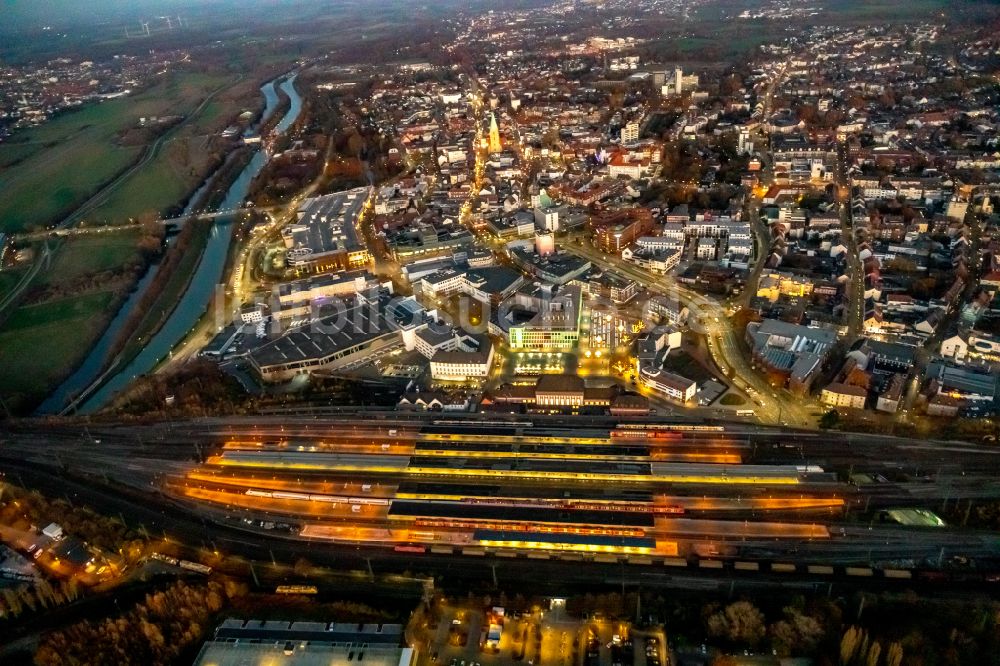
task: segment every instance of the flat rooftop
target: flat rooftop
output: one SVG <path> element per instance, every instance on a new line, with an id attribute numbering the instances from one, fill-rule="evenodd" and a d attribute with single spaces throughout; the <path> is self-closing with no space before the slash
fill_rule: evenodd
<path id="1" fill-rule="evenodd" d="M 379 310 L 374 313 L 365 304 L 357 304 L 345 312 L 346 316 L 335 315 L 321 320 L 317 323 L 289 330 L 280 337 L 261 346 L 251 352 L 254 362 L 262 368 L 290 363 L 323 359 L 394 332 Z"/>
<path id="2" fill-rule="evenodd" d="M 508 453 L 568 456 L 614 456 L 645 457 L 650 455 L 649 446 L 640 444 L 557 444 L 514 442 L 450 441 L 422 441 L 415 444 L 415 452 L 438 451 Z"/>
<path id="3" fill-rule="evenodd" d="M 215 639 L 315 641 L 345 645 L 355 644 L 383 644 L 396 647 L 402 642 L 403 630 L 402 625 L 393 623 L 378 624 L 372 623 L 334 623 L 299 621 L 293 622 L 278 620 L 245 620 L 228 618 L 216 630 Z"/>
<path id="4" fill-rule="evenodd" d="M 301 622 L 252 620 L 229 618 L 217 628 L 213 639 L 204 644 L 194 664 L 200 666 L 410 666 L 414 657 L 412 648 L 400 647 L 403 637 L 403 627 L 399 624 Z"/>
<path id="5" fill-rule="evenodd" d="M 534 484 L 519 485 L 514 481 L 504 485 L 447 483 L 446 485 L 439 482 L 404 481 L 398 487 L 397 496 L 408 495 L 428 495 L 453 497 L 457 499 L 472 498 L 541 498 L 546 499 L 554 497 L 570 500 L 653 502 L 653 493 L 649 491 L 625 488 L 551 487 L 540 487 Z"/>
<path id="6" fill-rule="evenodd" d="M 592 535 L 558 534 L 535 532 L 518 532 L 482 529 L 474 531 L 474 539 L 478 541 L 488 541 L 534 543 L 582 546 L 628 547 L 637 548 L 655 548 L 656 544 L 653 538 Z"/>
<path id="7" fill-rule="evenodd" d="M 362 648 L 354 644 L 320 644 L 309 642 L 292 642 L 292 646 L 286 641 L 252 643 L 222 640 L 209 642 L 204 645 L 195 662 L 194 666 L 409 666 L 414 658 L 412 648 L 404 648 L 381 646 Z"/>
<path id="8" fill-rule="evenodd" d="M 317 256 L 339 251 L 353 251 L 364 247 L 357 234 L 356 223 L 368 198 L 368 187 L 364 187 L 307 199 L 297 211 L 297 221 L 288 226 L 283 234 L 291 237 L 294 248 L 308 248 L 313 256 Z"/>
<path id="9" fill-rule="evenodd" d="M 411 459 L 411 466 L 428 469 L 479 470 L 535 472 L 546 472 L 580 474 L 605 476 L 610 475 L 650 475 L 650 464 L 599 460 L 569 460 L 538 458 L 488 458 L 456 456 L 452 457 L 431 457 L 415 455 Z"/>
<path id="10" fill-rule="evenodd" d="M 650 528 L 654 526 L 654 517 L 650 514 L 635 512 L 584 510 L 537 507 L 495 506 L 457 502 L 450 504 L 400 500 L 393 500 L 389 512 L 389 517 L 424 518 L 447 518 L 495 522 L 542 523 L 566 525 L 596 525 L 642 527 Z"/>

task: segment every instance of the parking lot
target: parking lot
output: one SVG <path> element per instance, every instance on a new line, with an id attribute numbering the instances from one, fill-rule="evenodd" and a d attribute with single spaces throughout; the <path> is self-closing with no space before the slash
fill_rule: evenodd
<path id="1" fill-rule="evenodd" d="M 543 607 L 536 607 L 524 613 L 505 611 L 499 642 L 494 648 L 488 640 L 487 609 L 470 605 L 443 603 L 435 615 L 439 620 L 427 626 L 427 646 L 420 658 L 422 665 L 431 664 L 446 666 L 506 666 L 510 665 L 541 666 L 669 666 L 663 630 L 649 631 L 633 630 L 629 623 L 596 618 L 582 619 L 568 616 L 563 600 L 554 600 Z"/>

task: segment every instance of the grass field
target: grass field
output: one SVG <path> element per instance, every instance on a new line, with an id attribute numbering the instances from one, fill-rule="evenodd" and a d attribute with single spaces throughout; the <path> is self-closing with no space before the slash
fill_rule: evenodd
<path id="1" fill-rule="evenodd" d="M 184 129 L 164 142 L 150 163 L 130 177 L 104 202 L 86 216 L 93 221 L 113 223 L 151 211 L 161 212 L 184 201 L 201 183 L 211 157 L 206 147 L 209 136 L 219 133 L 233 116 L 263 101 L 254 83 L 244 81 L 220 93 L 206 104 Z M 187 160 L 176 159 L 176 154 L 187 154 Z"/>
<path id="2" fill-rule="evenodd" d="M 182 169 L 175 167 L 164 153 L 169 148 L 168 144 L 162 148 L 157 156 L 150 163 L 130 177 L 101 204 L 87 215 L 88 220 L 100 223 L 114 223 L 152 211 L 160 212 L 175 204 L 184 200 L 201 182 L 201 178 L 192 174 L 190 168 Z M 185 138 L 178 138 L 177 141 L 190 141 Z M 192 153 L 197 149 L 191 149 Z"/>
<path id="3" fill-rule="evenodd" d="M 137 258 L 138 254 L 136 246 L 140 231 L 131 229 L 94 236 L 75 236 L 65 241 L 58 250 L 50 270 L 38 277 L 37 284 L 47 285 L 68 282 L 85 275 L 101 272 L 119 267 Z"/>
<path id="4" fill-rule="evenodd" d="M 894 0 L 830 0 L 824 4 L 824 9 L 830 17 L 845 21 L 868 21 L 876 19 L 888 20 L 900 18 L 900 4 Z M 950 2 L 946 0 L 910 0 L 906 3 L 905 18 L 909 20 L 918 20 L 932 14 L 943 12 L 961 5 L 972 5 L 967 2 Z"/>
<path id="5" fill-rule="evenodd" d="M 24 307 L 17 309 L 0 330 L 0 365 L 4 370 L 0 375 L 0 394 L 11 411 L 16 412 L 24 409 L 40 400 L 80 362 L 101 330 L 102 318 L 94 315 L 107 311 L 114 297 L 111 292 L 98 292 Z"/>
<path id="6" fill-rule="evenodd" d="M 0 295 L 6 294 L 11 289 L 18 284 L 23 275 L 24 270 L 6 270 L 0 273 Z"/>
<path id="7" fill-rule="evenodd" d="M 746 400 L 741 396 L 735 393 L 728 393 L 720 399 L 720 404 L 727 406 L 741 406 L 746 404 Z"/>
<path id="8" fill-rule="evenodd" d="M 10 144 L 0 145 L 0 168 L 5 168 L 22 160 L 28 157 L 39 150 L 43 145 L 39 142 L 34 143 Z"/>
<path id="9" fill-rule="evenodd" d="M 0 227 L 2 231 L 20 231 L 27 227 L 51 224 L 70 212 L 104 184 L 126 168 L 141 154 L 143 146 L 122 147 L 116 142 L 120 131 L 137 126 L 140 117 L 188 114 L 192 112 L 209 93 L 225 83 L 227 76 L 180 72 L 170 74 L 150 89 L 132 96 L 89 105 L 78 111 L 63 115 L 41 126 L 19 133 L 0 147 L 0 166 L 16 165 L 0 173 Z"/>

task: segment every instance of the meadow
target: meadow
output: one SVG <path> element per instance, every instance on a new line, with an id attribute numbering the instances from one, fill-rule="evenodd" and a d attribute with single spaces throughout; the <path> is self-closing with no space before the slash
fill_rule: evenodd
<path id="1" fill-rule="evenodd" d="M 92 343 L 101 332 L 105 324 L 105 318 L 94 314 L 107 312 L 115 298 L 113 291 L 101 291 L 18 308 L 0 329 L 0 366 L 5 369 L 0 375 L 0 395 L 10 412 L 19 412 L 36 404 L 83 359 Z"/>
<path id="2" fill-rule="evenodd" d="M 0 190 L 6 194 L 0 201 L 0 230 L 8 232 L 44 227 L 58 222 L 138 160 L 145 147 L 141 145 L 123 145 L 119 139 L 125 131 L 137 127 L 140 119 L 170 115 L 186 115 L 194 112 L 208 95 L 234 78 L 226 75 L 185 72 L 172 72 L 146 90 L 131 96 L 87 105 L 79 110 L 66 113 L 38 127 L 21 132 L 0 146 Z"/>

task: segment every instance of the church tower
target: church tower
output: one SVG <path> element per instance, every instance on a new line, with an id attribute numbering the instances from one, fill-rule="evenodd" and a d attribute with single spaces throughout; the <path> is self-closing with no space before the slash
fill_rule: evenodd
<path id="1" fill-rule="evenodd" d="M 498 153 L 502 151 L 502 147 L 499 130 L 495 114 L 491 113 L 490 129 L 489 134 L 489 145 L 488 147 L 490 154 Z"/>

